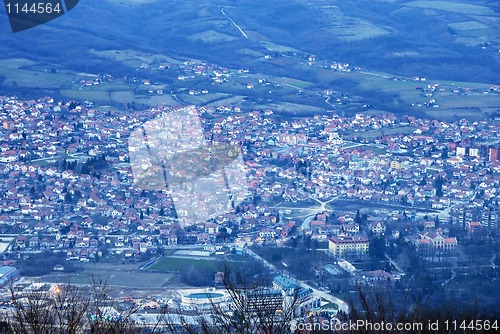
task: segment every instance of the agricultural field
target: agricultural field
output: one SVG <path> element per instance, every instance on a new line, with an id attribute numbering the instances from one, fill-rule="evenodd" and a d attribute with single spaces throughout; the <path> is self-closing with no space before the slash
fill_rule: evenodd
<path id="1" fill-rule="evenodd" d="M 252 56 L 258 58 L 264 57 L 265 55 L 266 54 L 251 49 L 246 48 L 238 50 L 238 52 L 244 55 Z"/>
<path id="2" fill-rule="evenodd" d="M 222 92 L 230 93 L 232 95 L 237 95 L 264 98 L 280 98 L 289 95 L 296 95 L 298 91 L 304 88 L 309 87 L 312 83 L 298 79 L 282 77 L 273 77 L 261 75 L 246 75 L 244 76 L 231 78 L 226 82 L 219 85 L 217 89 Z M 263 79 L 267 82 L 261 83 L 258 81 Z M 250 89 L 248 85 L 252 85 Z"/>
<path id="3" fill-rule="evenodd" d="M 448 27 L 455 33 L 455 41 L 464 44 L 471 46 L 494 44 L 500 47 L 500 30 L 498 24 L 498 15 L 493 8 L 470 3 L 446 1 L 411 1 L 403 5 L 409 8 L 418 8 L 426 10 L 433 10 L 432 15 L 438 16 L 444 13 L 450 17 L 450 22 L 447 23 Z"/>
<path id="4" fill-rule="evenodd" d="M 227 42 L 234 40 L 238 38 L 222 33 L 213 30 L 203 32 L 199 33 L 188 36 L 188 40 L 189 39 L 193 41 L 201 41 L 201 42 L 210 44 L 214 43 Z"/>
<path id="5" fill-rule="evenodd" d="M 41 282 L 69 282 L 75 284 L 88 284 L 94 279 L 106 281 L 111 286 L 115 286 L 131 288 L 141 288 L 145 287 L 154 288 L 158 288 L 169 282 L 173 278 L 174 274 L 149 272 L 137 269 L 138 265 L 131 263 L 110 265 L 107 261 L 100 263 L 82 263 L 78 265 L 84 269 L 80 272 L 76 273 L 56 273 L 42 277 Z"/>
<path id="6" fill-rule="evenodd" d="M 484 119 L 487 115 L 483 113 L 475 108 L 463 108 L 455 110 L 449 109 L 451 110 L 443 110 L 430 108 L 427 110 L 425 110 L 425 113 L 429 118 L 442 120 L 451 122 L 459 118 L 467 119 L 473 121 L 479 121 Z"/>
<path id="7" fill-rule="evenodd" d="M 372 96 L 381 99 L 386 96 L 387 101 L 399 99 L 398 109 L 402 112 L 409 112 L 413 105 L 422 104 L 435 100 L 439 107 L 435 108 L 422 106 L 421 108 L 415 109 L 428 115 L 440 119 L 450 119 L 458 115 L 465 117 L 477 119 L 486 116 L 500 106 L 500 95 L 488 92 L 492 85 L 481 83 L 453 81 L 429 79 L 422 81 L 416 81 L 411 78 L 395 77 L 386 73 L 365 71 L 346 73 L 340 73 L 324 70 L 319 72 L 319 78 L 326 83 L 330 81 L 333 85 L 337 83 L 350 85 L 359 95 Z M 430 96 L 426 96 L 423 90 L 428 89 L 430 85 L 438 85 Z"/>
<path id="8" fill-rule="evenodd" d="M 471 15 L 488 16 L 493 16 L 497 15 L 494 10 L 483 6 L 464 3 L 459 2 L 445 1 L 423 1 L 413 1 L 405 3 L 404 2 L 404 6 L 439 10 L 451 12 Z"/>
<path id="9" fill-rule="evenodd" d="M 132 102 L 136 99 L 134 92 L 134 86 L 120 82 L 115 83 L 102 83 L 98 85 L 89 87 L 74 84 L 71 89 L 61 89 L 60 92 L 61 96 L 68 98 L 80 100 L 85 100 L 102 103 L 107 103 L 124 104 Z"/>
<path id="10" fill-rule="evenodd" d="M 262 46 L 264 46 L 267 50 L 275 52 L 291 53 L 295 52 L 300 53 L 301 51 L 292 47 L 283 45 L 281 45 L 266 41 L 261 41 Z"/>
<path id="11" fill-rule="evenodd" d="M 57 89 L 63 87 L 67 87 L 71 86 L 74 76 L 73 74 L 67 73 L 61 73 L 53 72 L 47 69 L 41 69 L 39 71 L 36 67 L 37 63 L 28 59 L 20 58 L 13 59 L 0 59 L 0 75 L 6 78 L 2 85 L 8 86 L 41 87 L 51 89 Z"/>
<path id="12" fill-rule="evenodd" d="M 139 99 L 135 98 L 136 102 L 140 103 L 144 103 L 150 105 L 169 105 L 176 106 L 181 104 L 170 95 L 168 94 L 164 94 L 162 95 L 154 95 L 147 98 Z"/>
<path id="13" fill-rule="evenodd" d="M 95 80 L 97 75 L 84 74 L 62 69 L 56 65 L 40 64 L 31 60 L 20 58 L 13 59 L 0 59 L 0 77 L 4 77 L 3 86 L 13 88 L 17 87 L 30 88 L 42 88 L 55 94 L 68 99 L 85 100 L 103 103 L 127 103 L 133 101 L 135 97 L 133 93 L 135 87 L 120 81 L 115 83 L 111 82 L 103 82 L 98 85 L 86 86 L 79 83 L 83 80 Z"/>
<path id="14" fill-rule="evenodd" d="M 146 269 L 153 272 L 158 272 L 177 273 L 185 271 L 187 268 L 192 267 L 198 271 L 211 271 L 215 273 L 217 271 L 222 271 L 226 268 L 233 270 L 239 270 L 247 266 L 256 266 L 257 264 L 256 260 L 250 257 L 239 255 L 219 255 L 207 257 L 200 257 L 187 255 L 178 257 L 175 255 L 169 256 L 165 256 Z"/>
<path id="15" fill-rule="evenodd" d="M 208 106 L 228 106 L 226 105 L 233 106 L 240 106 L 244 103 L 246 98 L 243 96 L 230 96 L 230 97 L 222 99 L 207 103 Z"/>
<path id="16" fill-rule="evenodd" d="M 299 89 L 305 89 L 313 85 L 313 83 L 311 82 L 306 81 L 292 78 L 284 77 L 277 77 L 272 79 L 272 83 L 277 83 L 294 88 Z"/>
<path id="17" fill-rule="evenodd" d="M 462 30 L 458 32 L 456 39 L 457 42 L 471 46 L 475 46 L 482 45 L 486 47 L 485 45 L 490 45 L 495 48 L 500 46 L 500 29 L 487 28 L 485 29 L 476 29 Z"/>
<path id="18" fill-rule="evenodd" d="M 348 15 L 349 11 L 343 10 L 338 6 L 334 5 L 329 1 L 316 1 L 311 3 L 321 14 L 322 23 L 324 24 L 323 30 L 341 40 L 347 42 L 360 41 L 371 38 L 385 35 L 389 33 L 389 31 L 383 27 L 363 19 Z"/>
<path id="19" fill-rule="evenodd" d="M 295 114 L 312 114 L 320 112 L 320 114 L 324 110 L 321 108 L 309 105 L 286 102 L 280 103 L 274 103 L 258 105 L 257 107 L 263 109 L 267 109 L 274 110 L 279 113 L 284 113 L 292 116 Z"/>
<path id="20" fill-rule="evenodd" d="M 488 28 L 488 25 L 475 21 L 463 21 L 459 22 L 449 23 L 448 26 L 455 30 L 463 31 L 484 29 Z"/>
<path id="21" fill-rule="evenodd" d="M 345 41 L 357 41 L 371 38 L 388 34 L 388 31 L 381 27 L 371 24 L 367 21 L 355 19 L 347 17 L 341 17 L 341 23 L 328 28 L 325 30 L 331 33 L 338 38 Z"/>
<path id="22" fill-rule="evenodd" d="M 169 272 L 179 272 L 184 269 L 192 265 L 196 268 L 210 268 L 216 271 L 223 269 L 223 262 L 218 260 L 214 258 L 210 259 L 195 259 L 175 257 L 164 257 L 153 265 L 147 268 L 152 271 Z"/>
<path id="23" fill-rule="evenodd" d="M 232 97 L 232 95 L 223 93 L 208 93 L 206 94 L 200 93 L 196 95 L 192 95 L 185 93 L 177 94 L 178 98 L 185 102 L 187 104 L 191 104 L 201 106 L 207 105 L 213 103 L 217 105 L 224 105 L 218 101 L 222 101 Z"/>
<path id="24" fill-rule="evenodd" d="M 114 61 L 127 65 L 132 68 L 138 68 L 144 64 L 157 64 L 161 63 L 180 64 L 183 62 L 177 59 L 172 58 L 162 54 L 156 54 L 146 53 L 138 51 L 132 50 L 103 50 L 99 51 L 95 50 L 91 50 L 91 53 L 97 56 L 102 57 L 110 58 Z"/>
<path id="25" fill-rule="evenodd" d="M 134 100 L 135 99 L 135 95 L 132 90 L 129 90 L 125 91 L 111 91 L 110 94 L 110 98 L 112 101 L 124 104 L 129 103 L 129 102 Z"/>
<path id="26" fill-rule="evenodd" d="M 66 90 L 61 90 L 60 92 L 62 96 L 70 99 L 94 101 L 97 101 L 105 103 L 110 103 L 111 101 L 110 95 L 108 91 L 100 90 L 87 90 L 70 89 Z"/>
<path id="27" fill-rule="evenodd" d="M 500 97 L 495 94 L 473 94 L 467 95 L 464 99 L 464 96 L 457 95 L 443 96 L 442 99 L 438 93 L 435 97 L 438 101 L 440 105 L 440 108 L 446 110 L 446 109 L 475 108 L 500 108 Z"/>

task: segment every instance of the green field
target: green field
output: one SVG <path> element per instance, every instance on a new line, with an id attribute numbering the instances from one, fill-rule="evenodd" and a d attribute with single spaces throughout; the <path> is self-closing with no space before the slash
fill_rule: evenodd
<path id="1" fill-rule="evenodd" d="M 312 114 L 324 111 L 323 109 L 309 105 L 301 104 L 286 102 L 281 103 L 274 103 L 268 104 L 258 105 L 258 108 L 265 109 L 269 109 L 275 111 L 292 115 L 293 114 L 301 114 L 308 113 Z"/>
<path id="2" fill-rule="evenodd" d="M 96 55 L 106 57 L 114 60 L 120 63 L 128 65 L 134 68 L 140 67 L 143 64 L 163 63 L 179 64 L 183 61 L 176 59 L 172 58 L 162 54 L 154 54 L 146 53 L 138 51 L 130 50 L 106 50 L 100 51 L 92 50 L 91 52 Z"/>
<path id="3" fill-rule="evenodd" d="M 150 270 L 165 272 L 178 272 L 192 265 L 196 268 L 210 268 L 216 271 L 223 269 L 223 262 L 216 259 L 194 259 L 186 258 L 168 257 L 164 257 L 153 265 L 147 268 Z"/>
<path id="4" fill-rule="evenodd" d="M 220 100 L 215 101 L 207 104 L 209 106 L 224 106 L 228 105 L 235 106 L 239 106 L 243 104 L 245 97 L 243 96 L 233 96 Z"/>
<path id="5" fill-rule="evenodd" d="M 480 6 L 461 4 L 456 4 L 451 6 L 456 10 L 452 10 L 452 15 L 457 15 L 454 13 L 459 13 L 464 14 L 462 20 L 447 23 L 448 27 L 455 33 L 455 42 L 461 43 L 470 46 L 485 46 L 483 45 L 493 46 L 493 50 L 497 49 L 500 42 L 500 27 L 498 24 L 498 14 L 494 12 L 492 6 L 492 9 Z"/>
<path id="6" fill-rule="evenodd" d="M 215 101 L 222 100 L 228 98 L 232 97 L 231 96 L 230 94 L 219 93 L 215 93 L 201 94 L 201 93 L 197 95 L 183 94 L 177 94 L 180 99 L 188 104 L 193 104 L 199 106 L 201 106 L 209 104 Z"/>
<path id="7" fill-rule="evenodd" d="M 41 64 L 27 59 L 19 58 L 12 59 L 0 59 L 0 76 L 6 77 L 2 86 L 13 87 L 43 88 L 57 92 L 62 96 L 71 99 L 86 100 L 103 103 L 127 103 L 135 100 L 134 87 L 124 82 L 111 83 L 109 82 L 103 82 L 96 86 L 87 87 L 80 84 L 81 80 L 95 79 L 97 75 L 78 74 L 65 70 L 61 70 L 55 65 L 53 66 Z M 57 72 L 49 70 L 51 68 L 58 68 Z M 171 101 L 171 99 L 165 98 L 163 100 Z"/>
<path id="8" fill-rule="evenodd" d="M 441 10 L 450 12 L 467 14 L 472 15 L 488 16 L 489 15 L 494 16 L 496 15 L 495 11 L 487 7 L 476 5 L 457 2 L 445 1 L 423 1 L 415 1 L 409 2 L 404 4 L 404 6 Z"/>
<path id="9" fill-rule="evenodd" d="M 218 32 L 214 30 L 210 30 L 204 32 L 195 34 L 188 36 L 188 39 L 195 41 L 201 41 L 205 43 L 217 43 L 233 41 L 234 40 L 238 38 L 229 35 Z"/>
<path id="10" fill-rule="evenodd" d="M 431 108 L 423 107 L 417 110 L 424 113 L 430 117 L 449 120 L 456 116 L 472 118 L 476 120 L 485 116 L 486 113 L 490 113 L 500 106 L 500 96 L 497 94 L 483 94 L 483 91 L 488 91 L 492 84 L 440 80 L 414 81 L 410 78 L 401 78 L 398 80 L 391 80 L 391 75 L 386 73 L 362 71 L 362 72 L 341 73 L 325 70 L 319 73 L 319 78 L 325 82 L 347 82 L 358 89 L 367 93 L 376 94 L 380 93 L 399 97 L 411 109 L 410 105 L 414 103 L 425 103 L 433 99 L 439 104 L 439 108 Z M 445 88 L 445 92 L 440 92 L 438 88 L 433 92 L 433 96 L 422 96 L 422 91 L 416 88 L 426 88 L 430 84 L 440 84 L 440 88 Z M 455 88 L 465 88 L 478 91 L 465 94 L 450 92 Z"/>
<path id="11" fill-rule="evenodd" d="M 440 108 L 446 109 L 463 108 L 500 108 L 500 96 L 493 94 L 473 94 L 475 95 L 461 96 L 454 95 L 441 98 L 437 94 L 436 98 L 440 104 Z"/>
<path id="12" fill-rule="evenodd" d="M 147 269 L 151 271 L 174 273 L 178 273 L 192 266 L 197 270 L 201 271 L 211 271 L 215 272 L 220 271 L 224 271 L 226 267 L 229 271 L 237 272 L 245 269 L 245 267 L 250 266 L 255 267 L 256 260 L 248 257 L 235 255 L 228 255 L 225 260 L 221 257 L 197 258 L 165 256 Z"/>
<path id="13" fill-rule="evenodd" d="M 272 82 L 275 82 L 295 88 L 305 89 L 305 88 L 309 87 L 314 84 L 311 82 L 306 81 L 292 78 L 284 77 L 280 77 L 282 78 L 273 78 Z"/>
<path id="14" fill-rule="evenodd" d="M 246 49 L 242 49 L 238 50 L 238 52 L 245 55 L 257 57 L 258 58 L 263 57 L 266 55 L 262 53 L 254 50 L 245 48 Z"/>
<path id="15" fill-rule="evenodd" d="M 365 21 L 357 20 L 355 24 L 353 23 L 340 26 L 336 26 L 329 29 L 335 36 L 342 40 L 349 41 L 357 41 L 384 35 L 388 33 L 388 31 L 378 26 L 372 25 Z"/>
<path id="16" fill-rule="evenodd" d="M 150 105 L 179 105 L 179 101 L 178 103 L 172 96 L 168 94 L 163 94 L 165 95 L 154 95 L 150 97 L 147 99 L 134 99 L 138 102 L 144 103 Z"/>
<path id="17" fill-rule="evenodd" d="M 74 76 L 73 74 L 65 73 L 55 73 L 45 70 L 34 70 L 33 67 L 37 63 L 27 59 L 21 58 L 17 58 L 13 59 L 0 59 L 0 75 L 6 78 L 3 84 L 9 86 L 40 87 L 49 89 L 53 88 L 70 87 Z M 24 69 L 28 67 L 31 69 Z"/>
<path id="18" fill-rule="evenodd" d="M 352 12 L 345 9 L 341 9 L 340 6 L 327 4 L 321 7 L 321 11 L 325 18 L 325 26 L 324 30 L 341 40 L 348 42 L 352 42 L 365 40 L 371 38 L 388 34 L 389 32 L 386 28 L 372 23 L 365 19 L 355 17 Z"/>
<path id="19" fill-rule="evenodd" d="M 96 90 L 86 90 L 71 89 L 67 90 L 61 90 L 60 92 L 62 96 L 69 98 L 81 100 L 98 101 L 107 103 L 112 102 L 108 91 Z"/>
<path id="20" fill-rule="evenodd" d="M 358 87 L 363 89 L 370 90 L 382 90 L 388 93 L 394 93 L 405 94 L 403 98 L 408 97 L 415 97 L 419 95 L 415 88 L 419 87 L 426 86 L 426 83 L 416 82 L 409 80 L 391 80 L 384 75 L 380 75 L 375 73 L 362 73 L 353 73 L 352 78 L 354 78 L 360 82 Z"/>
<path id="21" fill-rule="evenodd" d="M 460 34 L 467 37 L 467 36 L 472 37 L 484 39 L 486 41 L 490 39 L 497 39 L 497 41 L 500 37 L 500 29 L 488 28 L 489 29 L 484 29 L 466 30 L 460 31 Z"/>
<path id="22" fill-rule="evenodd" d="M 94 280 L 100 280 L 105 281 L 111 286 L 117 286 L 131 288 L 159 288 L 169 283 L 175 275 L 167 273 L 157 273 L 138 270 L 138 264 L 134 263 L 127 263 L 123 264 L 104 262 L 96 263 L 78 263 L 77 266 L 82 268 L 82 271 L 75 273 L 55 273 L 42 277 L 40 281 L 54 283 L 69 282 L 73 284 L 89 284 Z"/>
<path id="23" fill-rule="evenodd" d="M 267 49 L 271 51 L 280 52 L 300 52 L 300 51 L 294 48 L 288 46 L 276 44 L 272 43 L 273 42 L 262 41 L 261 44 Z"/>
<path id="24" fill-rule="evenodd" d="M 455 30 L 461 30 L 459 31 L 466 30 L 471 30 L 484 29 L 488 28 L 488 26 L 482 23 L 475 21 L 463 21 L 461 22 L 449 23 L 448 26 Z"/>
<path id="25" fill-rule="evenodd" d="M 126 91 L 114 91 L 110 92 L 110 94 L 111 100 L 119 103 L 123 103 L 125 104 L 131 102 L 129 101 L 134 101 L 135 97 L 135 94 L 130 90 Z"/>

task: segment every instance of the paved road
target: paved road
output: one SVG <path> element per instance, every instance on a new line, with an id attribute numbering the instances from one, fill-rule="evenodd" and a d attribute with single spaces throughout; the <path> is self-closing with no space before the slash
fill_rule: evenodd
<path id="1" fill-rule="evenodd" d="M 345 313 L 349 313 L 349 308 L 346 302 L 336 297 L 329 293 L 322 291 L 316 289 L 303 281 L 297 280 L 301 285 L 307 288 L 311 288 L 313 291 L 315 295 L 320 296 L 320 297 L 336 304 L 339 306 L 339 310 L 341 310 Z"/>
<path id="2" fill-rule="evenodd" d="M 315 215 L 313 214 L 311 214 L 311 215 L 304 219 L 304 221 L 302 225 L 301 224 L 301 229 L 304 230 L 309 230 L 310 228 L 310 224 L 313 219 Z"/>
<path id="3" fill-rule="evenodd" d="M 385 257 L 390 261 L 391 265 L 393 265 L 400 273 L 404 275 L 405 273 L 397 263 L 391 259 L 387 253 L 384 253 Z"/>
<path id="4" fill-rule="evenodd" d="M 221 13 L 235 26 L 246 39 L 250 39 L 249 37 L 240 26 L 225 13 L 224 9 L 221 9 Z"/>

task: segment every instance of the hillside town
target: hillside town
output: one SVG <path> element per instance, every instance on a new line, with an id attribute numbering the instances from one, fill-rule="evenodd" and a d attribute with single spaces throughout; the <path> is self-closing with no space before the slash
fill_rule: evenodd
<path id="1" fill-rule="evenodd" d="M 496 237 L 500 212 L 497 198 L 500 184 L 499 140 L 500 120 L 473 122 L 464 119 L 451 123 L 408 116 L 398 117 L 392 114 L 342 116 L 332 113 L 310 117 L 285 118 L 275 116 L 272 110 L 227 113 L 217 108 L 199 108 L 206 138 L 214 142 L 227 142 L 241 146 L 247 171 L 250 196 L 232 211 L 183 228 L 177 223 L 174 203 L 166 191 L 145 191 L 134 187 L 128 154 L 127 139 L 131 132 L 145 122 L 165 113 L 175 113 L 177 108 L 163 107 L 123 112 L 79 104 L 75 101 L 61 102 L 48 97 L 35 101 L 3 96 L 0 100 L 2 131 L 0 166 L 0 233 L 16 237 L 4 254 L 4 260 L 14 260 L 26 253 L 43 251 L 66 252 L 68 260 L 90 261 L 112 254 L 133 258 L 156 253 L 158 249 L 179 244 L 218 245 L 230 240 L 243 247 L 255 243 L 279 243 L 299 232 L 323 242 L 351 238 L 367 241 L 369 235 L 376 234 L 411 240 L 418 249 L 433 247 L 451 251 L 457 248 L 457 235 Z M 331 209 L 328 204 L 337 200 L 364 203 L 370 210 L 369 223 L 361 228 L 355 212 Z M 397 223 L 409 217 L 415 220 L 414 228 L 397 229 Z M 355 256 L 366 255 L 367 247 L 363 247 Z M 375 129 L 379 136 L 364 135 Z M 374 210 L 382 205 L 388 209 Z"/>
<path id="2" fill-rule="evenodd" d="M 498 329 L 500 309 L 500 101 L 500 36 L 496 1 L 298 1 L 267 2 L 251 1 L 93 1 L 66 0 L 24 4 L 5 1 L 0 48 L 0 333 L 126 333 L 285 334 L 394 332 L 399 333 L 489 333 Z"/>

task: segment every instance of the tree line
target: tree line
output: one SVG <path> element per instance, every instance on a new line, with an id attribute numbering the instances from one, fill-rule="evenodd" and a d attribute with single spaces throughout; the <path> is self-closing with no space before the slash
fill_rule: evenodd
<path id="1" fill-rule="evenodd" d="M 118 302 L 110 296 L 110 288 L 106 281 L 93 278 L 90 284 L 84 287 L 71 284 L 53 285 L 50 289 L 38 288 L 19 290 L 14 287 L 10 288 L 12 298 L 11 307 L 0 314 L 0 333 L 13 334 L 130 334 L 180 333 L 193 334 L 225 334 L 229 333 L 252 334 L 281 334 L 298 333 L 303 334 L 326 333 L 374 333 L 369 326 L 352 328 L 345 327 L 338 332 L 338 328 L 318 325 L 329 323 L 368 323 L 372 324 L 421 323 L 424 327 L 417 331 L 407 330 L 381 330 L 376 333 L 489 333 L 498 322 L 499 314 L 498 310 L 480 310 L 477 305 L 464 306 L 464 303 L 449 304 L 436 308 L 427 307 L 425 299 L 407 299 L 402 307 L 385 287 L 355 285 L 355 293 L 349 301 L 349 313 L 340 312 L 333 316 L 319 311 L 315 311 L 299 318 L 296 311 L 300 304 L 298 290 L 290 292 L 279 304 L 268 299 L 269 285 L 251 281 L 242 273 L 224 270 L 223 288 L 231 300 L 225 305 L 211 300 L 206 311 L 186 311 L 175 307 L 163 306 L 157 311 L 155 321 L 146 325 L 135 321 L 135 316 L 143 305 L 127 300 Z M 464 326 L 451 331 L 445 326 L 430 328 L 429 323 L 451 324 L 453 320 L 460 324 L 477 324 L 479 319 L 483 324 L 489 323 L 481 329 Z"/>

